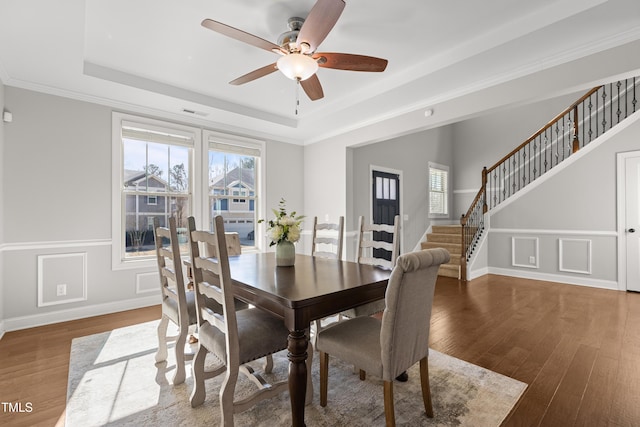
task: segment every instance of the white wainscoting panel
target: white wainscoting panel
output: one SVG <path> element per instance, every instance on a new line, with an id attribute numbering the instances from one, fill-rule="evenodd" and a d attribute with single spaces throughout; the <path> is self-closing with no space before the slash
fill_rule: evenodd
<path id="1" fill-rule="evenodd" d="M 146 294 L 154 292 L 158 293 L 160 295 L 159 272 L 140 273 L 136 275 L 136 294 Z"/>
<path id="2" fill-rule="evenodd" d="M 539 268 L 539 239 L 536 237 L 518 237 L 514 236 L 512 239 L 512 266 L 536 269 Z"/>
<path id="3" fill-rule="evenodd" d="M 79 253 L 74 253 L 43 255 L 37 256 L 38 264 L 38 306 L 40 307 L 63 304 L 87 300 L 87 252 L 81 252 Z"/>
<path id="4" fill-rule="evenodd" d="M 592 241 L 589 239 L 569 239 L 559 238 L 559 270 L 565 272 L 588 274 L 590 275 L 592 270 Z"/>

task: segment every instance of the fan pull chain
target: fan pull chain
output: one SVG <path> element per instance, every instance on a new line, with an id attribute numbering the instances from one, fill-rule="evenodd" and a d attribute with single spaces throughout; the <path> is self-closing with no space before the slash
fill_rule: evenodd
<path id="1" fill-rule="evenodd" d="M 296 80 L 296 92 L 295 109 L 295 113 L 296 117 L 298 115 L 299 107 L 299 96 L 300 80 L 298 77 Z"/>

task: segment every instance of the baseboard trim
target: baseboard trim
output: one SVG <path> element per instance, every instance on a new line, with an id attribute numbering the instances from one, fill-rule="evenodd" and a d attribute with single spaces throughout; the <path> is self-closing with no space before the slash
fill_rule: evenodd
<path id="1" fill-rule="evenodd" d="M 5 328 L 4 321 L 0 321 L 0 340 L 1 340 L 5 333 Z"/>
<path id="2" fill-rule="evenodd" d="M 536 280 L 589 287 L 613 290 L 621 290 L 617 282 L 605 280 L 585 278 L 580 278 L 572 276 L 544 273 L 540 273 L 525 271 L 510 269 L 488 267 L 485 274 L 492 274 L 515 277 Z M 476 276 L 474 271 L 474 277 L 480 277 Z"/>
<path id="3" fill-rule="evenodd" d="M 0 326 L 0 331 L 7 332 L 74 320 L 101 315 L 108 314 L 160 304 L 158 295 L 94 305 L 39 314 L 4 319 Z"/>
<path id="4" fill-rule="evenodd" d="M 480 269 L 470 271 L 468 274 L 468 280 L 472 280 L 488 274 L 490 274 L 488 266 Z"/>

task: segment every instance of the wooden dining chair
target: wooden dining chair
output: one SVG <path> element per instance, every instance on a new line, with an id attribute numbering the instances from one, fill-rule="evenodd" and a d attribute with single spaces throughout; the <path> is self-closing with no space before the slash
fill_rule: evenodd
<path id="1" fill-rule="evenodd" d="M 381 319 L 365 316 L 344 320 L 320 331 L 317 341 L 317 348 L 320 353 L 320 405 L 327 406 L 329 354 L 359 367 L 362 371 L 383 379 L 385 417 L 387 426 L 395 426 L 393 387 L 394 379 L 416 363 L 420 362 L 420 377 L 424 409 L 428 417 L 433 417 L 428 371 L 429 337 L 433 297 L 439 265 L 449 261 L 450 255 L 445 249 L 437 248 L 404 254 L 399 257 L 389 279 L 385 299 L 385 307 Z"/>
<path id="2" fill-rule="evenodd" d="M 313 257 L 342 260 L 342 256 L 344 229 L 344 216 L 340 216 L 337 223 L 319 223 L 316 215 L 313 222 L 312 243 L 312 248 L 311 253 Z M 322 323 L 324 319 L 316 319 L 313 325 L 313 339 L 312 343 L 314 343 L 318 332 L 322 327 Z"/>
<path id="3" fill-rule="evenodd" d="M 214 233 L 196 230 L 194 217 L 188 217 L 188 227 L 196 300 L 199 335 L 198 349 L 193 361 L 194 386 L 190 399 L 191 406 L 196 407 L 203 403 L 206 396 L 205 379 L 226 373 L 219 396 L 222 417 L 221 424 L 225 426 L 233 426 L 234 413 L 244 412 L 259 401 L 270 398 L 288 389 L 287 379 L 272 384 L 268 383 L 250 367 L 244 364 L 286 349 L 289 332 L 285 326 L 283 320 L 257 308 L 250 308 L 236 312 L 225 238 L 223 218 L 217 215 L 214 221 Z M 255 392 L 239 400 L 234 399 L 234 395 L 239 373 L 246 375 L 258 387 Z M 213 298 L 223 306 L 223 315 L 214 312 L 202 304 L 205 297 Z M 216 246 L 217 258 L 208 258 L 200 255 L 199 244 Z M 205 359 L 208 352 L 214 354 L 220 362 L 209 371 L 205 371 Z M 268 357 L 264 371 L 270 372 L 273 365 L 272 359 Z M 203 279 L 207 275 L 217 277 L 217 284 Z"/>
<path id="4" fill-rule="evenodd" d="M 342 259 L 343 240 L 344 230 L 344 216 L 340 216 L 338 222 L 339 223 L 319 223 L 317 217 L 314 217 L 312 239 L 312 248 L 311 252 L 312 256 L 317 257 L 335 259 Z"/>
<path id="5" fill-rule="evenodd" d="M 369 224 L 365 223 L 363 215 L 359 217 L 358 237 L 358 244 L 355 258 L 357 263 L 372 265 L 389 270 L 393 269 L 396 263 L 399 251 L 399 215 L 395 215 L 393 225 L 383 224 Z M 362 305 L 342 312 L 341 316 L 352 318 L 360 316 L 369 316 L 384 311 L 384 300 L 374 302 Z"/>
<path id="6" fill-rule="evenodd" d="M 153 225 L 155 245 L 160 281 L 162 316 L 157 330 L 158 336 L 158 350 L 155 356 L 156 362 L 162 362 L 167 359 L 168 351 L 168 342 L 175 341 L 176 370 L 172 381 L 174 385 L 181 384 L 185 379 L 185 359 L 193 355 L 185 355 L 185 345 L 190 326 L 195 325 L 197 321 L 194 296 L 193 292 L 188 292 L 185 288 L 175 217 L 168 218 L 169 227 L 160 227 L 158 218 L 154 217 Z M 167 336 L 168 328 L 170 321 L 178 327 L 178 334 L 174 336 Z"/>

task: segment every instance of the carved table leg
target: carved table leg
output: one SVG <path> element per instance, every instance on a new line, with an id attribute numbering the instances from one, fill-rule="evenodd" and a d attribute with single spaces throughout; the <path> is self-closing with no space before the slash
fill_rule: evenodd
<path id="1" fill-rule="evenodd" d="M 305 331 L 291 331 L 288 340 L 288 357 L 290 362 L 289 381 L 289 388 L 291 404 L 292 418 L 292 425 L 295 427 L 305 426 L 304 420 L 305 398 L 307 378 L 307 369 L 306 364 L 308 340 Z"/>

